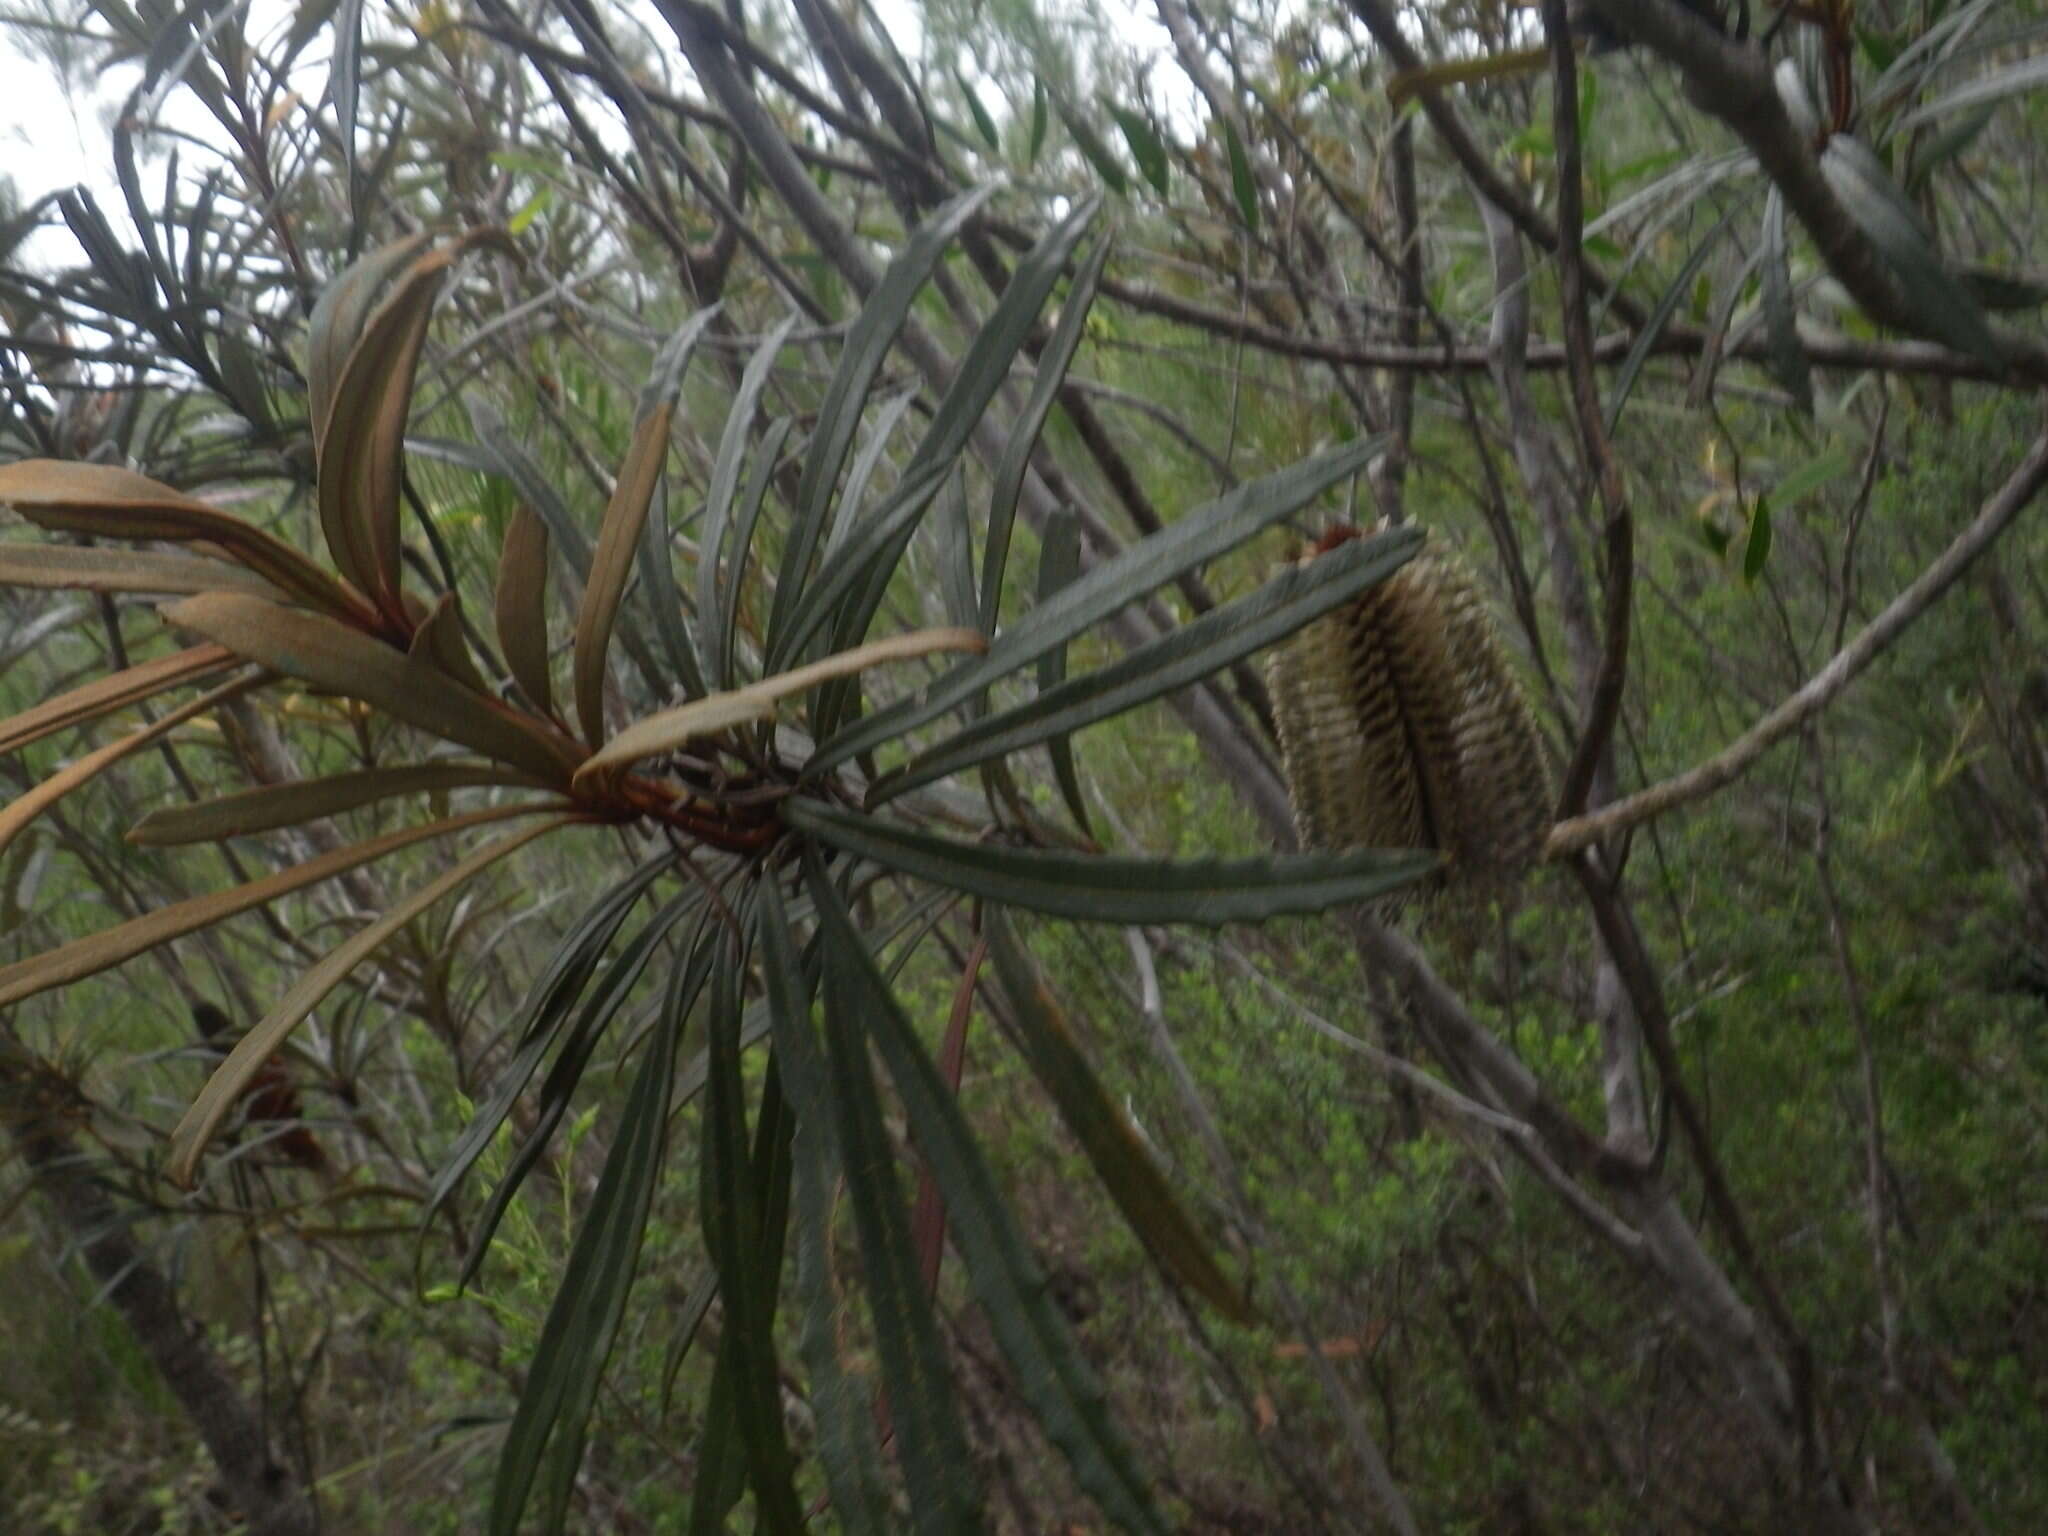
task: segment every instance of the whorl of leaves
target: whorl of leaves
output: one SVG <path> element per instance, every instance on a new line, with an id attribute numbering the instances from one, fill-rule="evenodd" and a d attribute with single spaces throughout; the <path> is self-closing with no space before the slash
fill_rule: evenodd
<path id="1" fill-rule="evenodd" d="M 1552 794 L 1547 767 L 1522 686 L 1502 650 L 1481 590 L 1462 566 L 1434 542 L 1393 576 L 1295 635 L 1270 661 L 1270 683 L 1299 836 L 1307 848 L 1369 847 L 1436 849 L 1449 857 L 1436 883 L 1443 888 L 1511 882 L 1540 857 Z"/>

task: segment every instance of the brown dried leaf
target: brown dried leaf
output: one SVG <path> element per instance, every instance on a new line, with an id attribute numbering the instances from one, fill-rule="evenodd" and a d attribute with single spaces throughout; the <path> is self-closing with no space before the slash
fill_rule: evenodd
<path id="1" fill-rule="evenodd" d="M 988 641 L 979 631 L 961 628 L 934 628 L 902 634 L 847 650 L 739 689 L 715 694 L 637 721 L 584 763 L 575 776 L 580 784 L 588 775 L 619 769 L 639 760 L 678 748 L 692 740 L 772 715 L 779 700 L 819 684 L 854 674 L 876 665 L 943 651 L 979 653 L 986 651 Z"/>
<path id="2" fill-rule="evenodd" d="M 604 518 L 578 616 L 573 651 L 573 683 L 575 706 L 585 740 L 594 748 L 604 744 L 602 697 L 606 652 L 654 490 L 666 459 L 673 406 L 664 402 L 651 409 L 637 425 Z"/>
<path id="3" fill-rule="evenodd" d="M 363 928 L 318 960 L 238 1043 L 212 1075 L 172 1133 L 167 1173 L 174 1183 L 190 1188 L 198 1161 L 227 1114 L 265 1064 L 277 1053 L 290 1033 L 353 968 L 415 918 L 494 863 L 541 836 L 579 819 L 560 815 L 537 826 L 506 835 L 485 844 L 426 885 L 395 902 L 378 920 Z"/>
<path id="4" fill-rule="evenodd" d="M 374 622 L 374 614 L 358 596 L 294 548 L 229 513 L 134 472 L 116 466 L 30 458 L 0 467 L 0 502 L 12 503 L 26 518 L 47 529 L 120 539 L 207 543 L 217 547 L 228 558 L 317 609 L 360 622 Z"/>
<path id="5" fill-rule="evenodd" d="M 581 750 L 546 723 L 517 713 L 459 684 L 432 667 L 333 620 L 237 594 L 208 593 L 184 600 L 164 610 L 167 621 L 215 640 L 241 655 L 283 674 L 371 704 L 399 720 L 513 766 L 550 785 L 561 784 L 582 758 Z"/>
<path id="6" fill-rule="evenodd" d="M 259 674 L 233 681 L 175 709 L 162 718 L 77 759 L 32 786 L 0 810 L 0 851 L 48 808 L 125 757 L 159 739 L 188 720 L 268 680 Z"/>
<path id="7" fill-rule="evenodd" d="M 475 787 L 547 787 L 505 768 L 482 763 L 433 763 L 364 770 L 316 779 L 262 786 L 197 803 L 160 808 L 148 814 L 127 833 L 127 841 L 141 846 L 174 846 L 253 834 L 338 815 L 386 799 Z"/>
<path id="8" fill-rule="evenodd" d="M 373 598 L 387 617 L 401 623 L 405 613 L 400 601 L 400 524 L 403 441 L 417 367 L 435 299 L 451 265 L 476 244 L 506 240 L 499 230 L 472 231 L 418 257 L 393 281 L 390 293 L 367 318 L 342 367 L 315 446 L 319 471 L 318 498 L 323 531 L 338 568 Z"/>
<path id="9" fill-rule="evenodd" d="M 202 645 L 144 662 L 89 683 L 0 722 L 0 756 L 9 753 L 58 730 L 90 721 L 165 691 L 234 666 L 238 659 L 232 651 L 217 645 Z"/>
<path id="10" fill-rule="evenodd" d="M 549 544 L 545 524 L 532 508 L 522 503 L 514 512 L 502 550 L 495 597 L 495 622 L 499 642 L 514 680 L 537 710 L 552 714 L 551 680 L 549 667 L 545 596 Z"/>
<path id="11" fill-rule="evenodd" d="M 462 628 L 457 596 L 452 592 L 445 592 L 415 630 L 410 652 L 412 656 L 479 694 L 488 695 L 491 691 L 470 651 Z"/>
<path id="12" fill-rule="evenodd" d="M 180 555 L 69 545 L 0 543 L 0 585 L 31 588 L 183 595 L 212 590 L 244 591 L 275 597 L 282 595 L 275 586 L 241 567 L 220 561 Z"/>
<path id="13" fill-rule="evenodd" d="M 558 808 L 553 803 L 489 808 L 421 826 L 406 828 L 314 858 L 230 890 L 211 893 L 157 909 L 110 929 L 0 968 L 0 1008 L 105 971 L 155 947 L 413 845 L 476 826 Z"/>

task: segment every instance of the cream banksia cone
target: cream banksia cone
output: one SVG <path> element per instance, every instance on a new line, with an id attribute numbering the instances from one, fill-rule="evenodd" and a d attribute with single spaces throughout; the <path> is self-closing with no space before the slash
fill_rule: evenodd
<path id="1" fill-rule="evenodd" d="M 1447 867 L 1425 890 L 1498 887 L 1510 883 L 1539 858 L 1550 817 L 1552 791 L 1546 763 L 1521 685 L 1504 655 L 1483 597 L 1472 577 L 1433 542 L 1397 572 L 1350 604 L 1300 631 L 1271 658 L 1269 679 L 1299 837 L 1307 848 L 1340 849 L 1361 846 L 1437 849 L 1447 855 Z M 1328 534 L 1308 560 L 1359 532 L 1345 527 Z"/>

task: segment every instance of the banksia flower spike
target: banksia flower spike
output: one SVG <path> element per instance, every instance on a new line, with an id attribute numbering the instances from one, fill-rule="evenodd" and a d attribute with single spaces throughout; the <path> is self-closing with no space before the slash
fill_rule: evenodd
<path id="1" fill-rule="evenodd" d="M 1506 660 L 1478 585 L 1452 557 L 1432 544 L 1385 581 L 1296 635 L 1271 658 L 1270 682 L 1298 832 L 1305 847 L 1331 850 L 1363 846 L 1436 849 L 1448 857 L 1435 889 L 1499 887 L 1519 877 L 1541 854 L 1552 799 L 1548 771 L 1521 684 Z M 1305 559 L 1313 559 L 1359 532 L 1348 527 L 1331 531 Z"/>

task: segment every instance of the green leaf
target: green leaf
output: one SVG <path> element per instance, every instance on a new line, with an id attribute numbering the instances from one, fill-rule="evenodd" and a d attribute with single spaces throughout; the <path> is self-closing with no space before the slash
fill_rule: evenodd
<path id="1" fill-rule="evenodd" d="M 1052 339 L 1039 356 L 1032 392 L 1024 410 L 1013 424 L 1005 450 L 992 479 L 988 527 L 984 545 L 981 608 L 983 630 L 992 634 L 995 630 L 1017 506 L 1030 461 L 1082 337 L 1111 246 L 1110 236 L 1104 235 L 1083 262 L 1066 295 Z"/>
<path id="2" fill-rule="evenodd" d="M 1081 560 L 1079 516 L 1062 507 L 1048 520 L 1041 543 L 1038 589 L 1038 601 L 1046 601 L 1079 576 Z M 1075 823 L 1085 834 L 1093 835 L 1073 755 L 1070 734 L 1062 730 L 1045 737 L 1057 785 Z M 1040 697 L 1055 691 L 1066 676 L 1067 646 L 1061 643 L 1039 657 L 1037 665 Z"/>
<path id="3" fill-rule="evenodd" d="M 1080 203 L 1017 263 L 995 309 L 977 332 L 937 409 L 928 430 L 889 497 L 860 526 L 805 593 L 783 640 L 783 656 L 793 655 L 823 625 L 841 599 L 872 571 L 892 568 L 917 517 L 941 485 L 1009 374 L 1013 363 L 1072 252 L 1100 210 L 1099 202 L 1090 198 Z M 855 643 L 872 619 L 872 604 L 841 617 L 834 632 L 841 647 Z"/>
<path id="4" fill-rule="evenodd" d="M 1143 1137 L 1094 1071 L 1063 1011 L 1027 950 L 1000 909 L 988 909 L 983 918 L 999 977 L 1011 1003 L 1023 1054 L 1105 1186 L 1157 1265 L 1179 1285 L 1202 1296 L 1233 1322 L 1248 1323 L 1254 1315 L 1240 1288 L 1222 1272 L 1207 1241 L 1176 1196 Z"/>
<path id="5" fill-rule="evenodd" d="M 468 1123 L 443 1159 L 430 1187 L 420 1225 L 423 1233 L 431 1228 L 433 1217 L 492 1139 L 595 972 L 604 951 L 638 901 L 658 878 L 675 868 L 680 856 L 671 850 L 649 860 L 602 895 L 563 939 L 531 986 L 505 1035 L 517 1043 L 488 1096 L 477 1104 Z"/>
<path id="6" fill-rule="evenodd" d="M 957 1103 L 876 967 L 836 890 L 822 875 L 811 882 L 827 963 L 826 1014 L 829 1022 L 837 1013 L 852 1044 L 865 1032 L 896 1085 L 914 1141 L 935 1178 L 977 1298 L 1015 1374 L 1015 1386 L 1073 1470 L 1078 1483 L 1112 1520 L 1130 1531 L 1163 1533 L 1166 1528 L 1115 1422 L 1099 1382 L 1080 1354 L 974 1140 Z"/>
<path id="7" fill-rule="evenodd" d="M 1966 152 L 1996 115 L 1996 106 L 1986 104 L 1947 124 L 1938 131 L 1912 143 L 1905 182 L 1908 191 L 1917 195 L 1922 192 L 1934 172 Z"/>
<path id="8" fill-rule="evenodd" d="M 1894 132 L 1901 132 L 1959 111 L 2001 101 L 2007 97 L 2048 87 L 2048 54 L 2037 53 L 1991 71 L 1953 89 L 1936 99 L 1903 114 L 1894 125 Z"/>
<path id="9" fill-rule="evenodd" d="M 1176 522 L 1097 565 L 994 637 L 986 656 L 958 666 L 913 696 L 897 701 L 827 739 L 805 768 L 808 779 L 932 720 L 1166 582 L 1239 545 L 1264 528 L 1302 509 L 1324 492 L 1360 470 L 1386 446 L 1387 438 L 1363 438 L 1239 487 L 1223 497 L 1187 512 Z"/>
<path id="10" fill-rule="evenodd" d="M 1837 449 L 1819 456 L 1787 474 L 1772 488 L 1771 496 L 1780 505 L 1789 505 L 1843 476 L 1854 467 L 1854 459 L 1845 451 Z"/>
<path id="11" fill-rule="evenodd" d="M 970 725 L 916 757 L 898 774 L 880 779 L 868 798 L 871 806 L 985 760 L 1066 735 L 1217 672 L 1257 650 L 1274 643 L 1386 577 L 1412 556 L 1424 538 L 1420 527 L 1408 526 L 1362 539 L 1348 540 L 1316 559 L 1289 567 L 1266 585 L 1076 679 L 1042 688 L 1035 698 Z"/>
<path id="12" fill-rule="evenodd" d="M 1946 267 L 1918 211 L 1894 183 L 1874 151 L 1850 134 L 1835 134 L 1821 154 L 1821 171 L 1843 206 L 1890 265 L 1919 324 L 1936 340 L 1976 357 L 1995 368 L 2002 366 L 2001 350 L 1985 315 L 1966 287 Z"/>
<path id="13" fill-rule="evenodd" d="M 972 535 L 966 493 L 964 470 L 957 468 L 947 481 L 935 523 L 936 560 L 942 601 L 949 624 L 978 629 L 981 623 L 973 562 Z"/>
<path id="14" fill-rule="evenodd" d="M 851 1536 L 879 1536 L 888 1529 L 888 1504 L 869 1406 L 857 1380 L 844 1370 L 839 1351 L 841 1304 L 832 1272 L 832 1207 L 840 1162 L 830 1117 L 829 1069 L 811 1018 L 816 967 L 806 966 L 798 955 L 778 880 L 763 879 L 756 911 L 758 942 L 776 1055 L 798 1119 L 793 1145 L 798 1283 L 804 1310 L 799 1350 L 810 1376 L 810 1398 L 816 1417 L 819 1452 L 836 1519 Z"/>
<path id="15" fill-rule="evenodd" d="M 720 1273 L 726 1323 L 719 1365 L 729 1373 L 735 1415 L 764 1530 L 799 1532 L 805 1522 L 792 1485 L 792 1467 L 783 1424 L 774 1334 L 782 1229 L 767 1233 L 761 1225 L 755 1162 L 749 1155 L 739 1041 L 744 957 L 737 943 L 722 935 L 706 1022 L 707 1068 L 700 1162 L 700 1213 L 706 1245 Z M 776 1073 L 771 1069 L 760 1110 L 763 1136 L 780 1138 Z M 698 1476 L 697 1507 L 720 1500 L 719 1478 L 707 1477 L 709 1458 Z"/>
<path id="16" fill-rule="evenodd" d="M 916 1528 L 922 1536 L 948 1536 L 981 1529 L 980 1500 L 951 1387 L 945 1349 L 917 1267 L 894 1156 L 868 1058 L 872 963 L 858 935 L 843 921 L 821 930 L 829 1085 L 836 1139 L 849 1174 L 846 1189 L 860 1243 L 869 1309 Z M 811 853 L 804 861 L 808 887 L 820 911 L 839 912 L 839 899 L 821 862 Z"/>
<path id="17" fill-rule="evenodd" d="M 1155 128 L 1143 115 L 1109 103 L 1109 110 L 1117 122 L 1141 172 L 1157 193 L 1164 197 L 1169 191 L 1169 158 Z"/>
<path id="18" fill-rule="evenodd" d="M 1109 147 L 1078 112 L 1072 110 L 1062 101 L 1055 101 L 1054 106 L 1079 151 L 1101 178 L 1105 186 L 1116 195 L 1125 196 L 1128 190 L 1128 179 Z"/>
<path id="19" fill-rule="evenodd" d="M 1753 584 L 1764 571 L 1772 545 L 1772 526 L 1769 499 L 1759 495 L 1750 516 L 1749 530 L 1744 552 L 1743 571 L 1745 583 Z"/>
<path id="20" fill-rule="evenodd" d="M 955 82 L 963 97 L 982 140 L 991 151 L 999 151 L 1000 141 L 995 123 L 970 83 L 957 70 L 952 73 Z"/>
<path id="21" fill-rule="evenodd" d="M 535 1099 L 532 1118 L 473 1226 L 456 1284 L 459 1290 L 468 1287 L 480 1272 L 506 1210 L 529 1174 L 552 1145 L 595 1050 L 662 943 L 681 918 L 706 906 L 702 887 L 693 887 L 664 905 L 624 947 L 599 979 L 568 1030 Z M 702 987 L 709 971 L 711 948 L 693 943 L 689 948 L 691 971 L 682 984 L 685 1013 Z"/>
<path id="22" fill-rule="evenodd" d="M 1973 263 L 1962 267 L 1957 274 L 1976 302 L 1988 311 L 2017 311 L 2037 308 L 2048 302 L 2048 282 L 2037 276 Z"/>
<path id="23" fill-rule="evenodd" d="M 820 406 L 806 455 L 768 624 L 767 646 L 772 668 L 780 667 L 795 650 L 784 634 L 798 597 L 807 590 L 810 567 L 826 525 L 835 488 L 877 375 L 916 299 L 959 230 L 994 193 L 994 185 L 967 190 L 937 209 L 908 239 L 870 295 L 849 332 L 838 367 Z"/>
<path id="24" fill-rule="evenodd" d="M 1132 924 L 1258 922 L 1274 916 L 1375 899 L 1421 878 L 1441 866 L 1437 854 L 1384 850 L 1272 855 L 1232 860 L 1181 860 L 1099 855 L 965 843 L 914 831 L 874 815 L 832 809 L 815 800 L 794 796 L 779 807 L 785 822 L 829 845 L 895 870 L 989 900 L 1079 920 Z"/>
<path id="25" fill-rule="evenodd" d="M 1761 304 L 1769 347 L 1768 364 L 1771 374 L 1809 417 L 1813 414 L 1814 402 L 1810 366 L 1798 332 L 1792 291 L 1786 233 L 1785 207 L 1782 193 L 1774 186 L 1767 195 L 1761 230 L 1762 283 Z"/>
<path id="26" fill-rule="evenodd" d="M 486 1528 L 494 1536 L 516 1536 L 527 1498 L 547 1451 L 543 1529 L 561 1530 L 575 1467 L 580 1463 L 588 1416 L 624 1310 L 661 1169 L 678 1046 L 684 1023 L 679 986 L 689 967 L 677 964 L 669 1001 L 651 1032 L 598 1183 L 539 1338 L 516 1411 L 500 1453 Z"/>
<path id="27" fill-rule="evenodd" d="M 1256 234 L 1261 226 L 1257 183 L 1246 151 L 1234 122 L 1226 116 L 1222 122 L 1230 170 L 1233 194 L 1241 218 L 1248 233 Z"/>
<path id="28" fill-rule="evenodd" d="M 755 416 L 772 369 L 799 316 L 792 314 L 766 336 L 749 361 L 732 400 L 708 482 L 699 538 L 696 609 L 700 629 L 710 639 L 705 656 L 706 683 L 714 690 L 729 687 L 732 679 L 728 637 L 740 602 L 740 561 L 734 560 L 728 579 L 721 581 L 721 557 L 725 532 L 730 523 Z"/>
<path id="29" fill-rule="evenodd" d="M 1684 300 L 1705 263 L 1732 226 L 1738 212 L 1747 204 L 1747 197 L 1741 197 L 1696 246 L 1637 333 L 1611 387 L 1605 414 L 1606 431 L 1612 435 L 1637 377 L 1677 309 Z"/>

